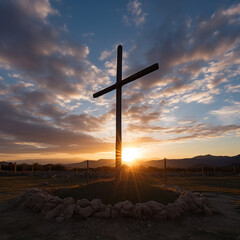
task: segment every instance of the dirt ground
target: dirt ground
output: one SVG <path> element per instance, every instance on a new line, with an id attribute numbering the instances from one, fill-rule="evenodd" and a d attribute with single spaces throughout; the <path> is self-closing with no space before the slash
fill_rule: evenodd
<path id="1" fill-rule="evenodd" d="M 186 215 L 175 221 L 168 220 L 164 222 L 158 222 L 153 220 L 149 221 L 136 221 L 132 219 L 118 219 L 114 220 L 108 219 L 104 220 L 91 218 L 87 220 L 75 219 L 65 223 L 46 222 L 42 220 L 40 214 L 34 214 L 29 211 L 17 209 L 15 205 L 16 200 L 9 200 L 0 204 L 0 240 L 16 240 L 20 239 L 24 240 L 33 239 L 50 239 L 54 240 L 83 239 L 111 240 L 124 239 L 134 240 L 139 239 L 147 239 L 151 240 L 160 239 L 168 240 L 169 239 L 182 240 L 194 239 L 198 240 L 202 239 L 209 240 L 240 240 L 240 195 L 224 195 L 211 192 L 204 193 L 208 197 L 210 204 L 220 212 L 212 216 L 207 217 L 199 215 Z"/>

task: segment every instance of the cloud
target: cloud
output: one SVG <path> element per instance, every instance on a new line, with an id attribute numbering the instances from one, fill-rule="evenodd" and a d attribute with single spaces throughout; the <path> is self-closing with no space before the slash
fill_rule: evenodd
<path id="1" fill-rule="evenodd" d="M 101 54 L 99 58 L 100 61 L 106 61 L 104 62 L 105 72 L 109 75 L 107 76 L 115 77 L 116 75 L 116 69 L 117 61 L 116 54 L 118 45 L 114 45 L 112 49 L 108 50 L 104 50 Z M 122 54 L 123 55 L 122 63 L 122 67 L 123 75 L 128 68 L 127 60 L 128 56 L 128 51 L 127 53 L 125 49 Z"/>
<path id="2" fill-rule="evenodd" d="M 217 138 L 229 136 L 239 136 L 240 132 L 240 125 L 236 124 L 223 125 L 219 125 L 205 124 L 197 122 L 193 122 L 191 121 L 189 125 L 174 127 L 167 127 L 155 126 L 147 124 L 144 125 L 130 124 L 128 130 L 134 132 L 135 134 L 140 133 L 144 133 L 141 138 L 150 140 L 150 144 L 152 142 L 181 142 L 199 140 L 204 140 Z M 152 133 L 158 133 L 158 135 L 152 135 Z M 161 137 L 158 136 L 165 136 Z"/>
<path id="3" fill-rule="evenodd" d="M 142 132 L 147 133 L 157 132 L 159 133 L 163 131 L 164 130 L 169 129 L 164 127 L 158 126 L 156 126 L 148 124 L 134 124 L 130 123 L 129 125 L 128 123 L 128 131 L 135 132 L 140 132 L 138 133 Z"/>
<path id="4" fill-rule="evenodd" d="M 230 85 L 226 85 L 225 88 L 226 88 L 228 92 L 240 92 L 240 84 L 238 85 L 234 85 L 228 84 Z"/>
<path id="5" fill-rule="evenodd" d="M 125 24 L 130 25 L 133 23 L 134 25 L 138 26 L 144 23 L 146 20 L 147 13 L 143 12 L 141 5 L 142 5 L 140 1 L 136 0 L 130 0 L 127 5 L 127 14 L 123 16 L 123 21 Z"/>
<path id="6" fill-rule="evenodd" d="M 128 93 L 130 94 L 126 93 L 126 95 L 130 96 L 129 95 L 131 96 L 129 97 L 128 98 L 123 100 L 125 102 L 129 105 L 140 103 L 144 103 L 143 102 L 145 99 L 145 97 L 143 93 L 139 92 L 137 93 Z"/>
<path id="7" fill-rule="evenodd" d="M 105 60 L 110 57 L 114 54 L 115 48 L 111 49 L 113 50 L 104 50 L 101 54 L 99 58 L 100 62 L 101 61 Z"/>
<path id="8" fill-rule="evenodd" d="M 239 112 L 240 106 L 240 102 L 236 101 L 233 101 L 231 105 L 228 106 L 224 106 L 219 109 L 215 110 L 211 110 L 209 113 L 219 118 L 221 121 L 226 122 L 239 122 L 240 116 L 240 110 Z"/>
<path id="9" fill-rule="evenodd" d="M 52 94 L 57 94 L 68 98 L 74 96 L 80 95 L 80 90 L 89 88 L 93 80 L 89 81 L 89 71 L 94 77 L 107 78 L 106 74 L 104 74 L 86 59 L 90 51 L 86 45 L 76 43 L 70 40 L 65 40 L 61 38 L 61 34 L 48 20 L 48 15 L 55 15 L 59 14 L 57 10 L 53 8 L 48 0 L 40 1 L 42 0 L 29 1 L 19 0 L 21 1 L 3 0 L 0 3 L 0 66 L 3 68 L 16 71 L 29 82 L 36 83 L 40 89 L 51 89 Z M 87 92 L 82 90 L 82 94 Z"/>
<path id="10" fill-rule="evenodd" d="M 193 18 L 190 22 L 180 16 L 176 15 L 176 19 L 168 18 L 163 22 L 159 21 L 159 25 L 158 29 L 154 29 L 148 37 L 150 46 L 146 53 L 146 60 L 148 64 L 152 64 L 157 61 L 159 65 L 159 70 L 153 73 L 147 77 L 147 81 L 138 81 L 138 83 L 145 92 L 150 89 L 157 86 L 163 86 L 163 93 L 170 95 L 176 95 L 181 89 L 181 95 L 187 92 L 200 90 L 211 93 L 211 89 L 215 88 L 222 83 L 228 81 L 228 78 L 237 73 L 239 68 L 239 43 L 240 39 L 239 20 L 240 15 L 238 11 L 240 4 L 230 6 L 226 9 L 221 9 L 217 10 L 208 18 Z M 142 65 L 133 55 L 139 56 L 133 51 L 129 58 L 132 64 L 135 69 Z M 136 44 L 136 50 L 138 50 L 142 44 L 140 39 Z M 202 85 L 199 84 L 198 89 L 196 87 L 197 81 L 200 81 Z M 217 92 L 212 92 L 213 96 Z"/>
<path id="11" fill-rule="evenodd" d="M 235 124 L 227 125 L 213 125 L 199 124 L 195 126 L 176 127 L 178 128 L 176 128 L 171 130 L 167 130 L 167 133 L 184 134 L 184 135 L 177 137 L 168 139 L 167 141 L 172 142 L 180 142 L 188 140 L 196 140 L 201 139 L 205 140 L 209 139 L 214 138 L 224 137 L 228 135 L 230 136 L 235 135 L 239 135 L 240 129 L 240 125 L 233 125 Z"/>
<path id="12" fill-rule="evenodd" d="M 59 12 L 51 7 L 49 0 L 34 1 L 28 0 L 17 0 L 15 4 L 19 5 L 19 7 L 23 10 L 25 14 L 35 18 L 37 17 L 38 18 L 44 19 L 49 15 L 54 15 L 59 14 Z"/>
<path id="13" fill-rule="evenodd" d="M 102 129 L 102 127 L 106 122 L 108 119 L 108 114 L 103 114 L 97 117 L 91 116 L 84 113 L 78 115 L 72 114 L 68 115 L 61 119 L 61 123 L 65 128 L 67 127 L 75 131 L 90 132 L 96 132 Z"/>
<path id="14" fill-rule="evenodd" d="M 84 37 L 94 36 L 94 33 L 92 32 L 86 32 L 88 33 L 84 33 L 83 36 Z"/>
<path id="15" fill-rule="evenodd" d="M 31 115 L 28 111 L 19 109 L 17 105 L 13 105 L 8 102 L 1 100 L 0 105 L 1 116 L 0 117 L 0 129 L 2 141 L 5 141 L 5 147 L 1 147 L 1 152 L 28 152 L 51 152 L 62 153 L 97 152 L 110 150 L 112 144 L 93 137 L 85 133 L 70 131 L 66 129 L 57 127 L 44 120 Z M 16 149 L 12 148 L 17 145 Z"/>

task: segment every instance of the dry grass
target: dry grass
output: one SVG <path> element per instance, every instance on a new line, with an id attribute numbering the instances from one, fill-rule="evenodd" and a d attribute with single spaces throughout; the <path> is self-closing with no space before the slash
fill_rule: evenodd
<path id="1" fill-rule="evenodd" d="M 88 185 L 77 187 L 57 190 L 54 194 L 63 198 L 66 197 L 71 196 L 75 199 L 81 199 L 86 198 L 90 200 L 97 198 L 102 199 L 105 204 L 114 204 L 121 201 L 129 200 L 134 203 L 140 202 L 144 202 L 148 201 L 153 200 L 166 204 L 170 202 L 174 202 L 177 198 L 178 195 L 172 191 L 162 190 L 160 187 L 151 185 L 149 182 L 136 181 L 130 180 L 126 181 L 126 180 L 121 181 L 121 183 L 117 184 L 112 180 L 106 181 L 96 182 Z"/>
<path id="2" fill-rule="evenodd" d="M 201 176 L 197 177 L 168 177 L 167 182 L 167 184 L 173 185 L 177 185 L 189 190 L 193 191 L 206 192 L 212 192 L 226 194 L 230 194 L 239 195 L 240 193 L 240 177 L 232 176 L 215 177 L 213 176 Z"/>
<path id="3" fill-rule="evenodd" d="M 50 189 L 53 187 L 59 187 L 59 188 L 63 187 L 80 186 L 80 185 L 85 183 L 86 181 L 85 179 L 81 179 L 76 177 L 70 178 L 58 178 L 55 180 L 48 178 L 39 177 L 23 176 L 3 176 L 5 177 L 0 177 L 0 202 L 10 199 L 15 198 L 29 188 L 45 188 Z M 44 181 L 45 182 L 49 184 L 47 186 L 43 186 Z"/>
<path id="4" fill-rule="evenodd" d="M 46 188 L 51 189 L 52 187 L 65 188 L 80 188 L 86 184 L 86 181 L 87 180 L 75 177 L 71 178 L 56 178 L 56 180 L 51 180 L 49 186 L 42 186 L 42 182 L 49 182 L 48 178 L 37 177 L 23 176 L 11 176 L 5 177 L 0 177 L 0 202 L 9 199 L 16 198 L 18 194 L 23 192 L 29 188 Z M 197 177 L 168 177 L 167 184 L 173 185 L 177 185 L 186 189 L 194 191 L 213 192 L 225 194 L 229 194 L 240 195 L 240 177 L 230 176 L 226 177 L 201 176 Z M 135 182 L 131 181 L 127 182 L 125 181 L 120 187 L 122 194 L 118 194 L 117 198 L 122 199 L 127 193 L 132 195 L 136 194 L 135 200 L 132 198 L 135 201 L 142 200 L 141 197 L 145 199 L 149 197 L 150 191 L 149 184 L 154 185 L 159 183 L 162 184 L 163 182 L 163 177 L 155 178 L 150 178 L 145 175 L 138 175 Z M 133 184 L 137 184 L 138 188 L 141 193 L 140 199 L 137 195 L 137 188 L 135 187 L 134 194 L 132 194 Z M 113 191 L 112 187 L 110 183 L 108 183 L 108 187 L 105 188 L 106 191 Z M 154 193 L 156 189 L 151 186 L 152 196 L 157 198 L 157 195 Z M 91 184 L 86 189 L 90 195 L 90 191 L 96 191 L 92 189 Z M 99 192 L 104 188 L 99 182 Z M 115 201 L 113 195 L 110 200 Z M 143 192 L 146 192 L 145 197 L 144 196 Z"/>

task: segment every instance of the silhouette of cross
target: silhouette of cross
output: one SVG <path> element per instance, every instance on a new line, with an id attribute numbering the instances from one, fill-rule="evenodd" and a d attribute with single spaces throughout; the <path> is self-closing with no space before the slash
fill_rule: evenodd
<path id="1" fill-rule="evenodd" d="M 116 160 L 116 180 L 118 180 L 122 162 L 122 112 L 122 86 L 148 74 L 158 69 L 159 69 L 159 67 L 157 63 L 154 64 L 122 80 L 122 47 L 120 44 L 117 49 L 117 66 L 116 83 L 92 95 L 95 99 L 96 98 L 116 89 L 116 156 L 115 154 Z"/>

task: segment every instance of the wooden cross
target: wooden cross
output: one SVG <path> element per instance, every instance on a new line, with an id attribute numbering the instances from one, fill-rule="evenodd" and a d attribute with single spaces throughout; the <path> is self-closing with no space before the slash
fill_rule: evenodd
<path id="1" fill-rule="evenodd" d="M 120 44 L 117 49 L 117 66 L 116 83 L 92 95 L 95 99 L 96 98 L 116 89 L 116 156 L 115 154 L 116 160 L 116 180 L 118 180 L 122 162 L 122 126 L 121 128 L 122 122 L 122 112 L 121 114 L 122 108 L 122 86 L 148 74 L 158 69 L 159 69 L 159 67 L 157 63 L 150 66 L 122 80 L 122 47 Z"/>

